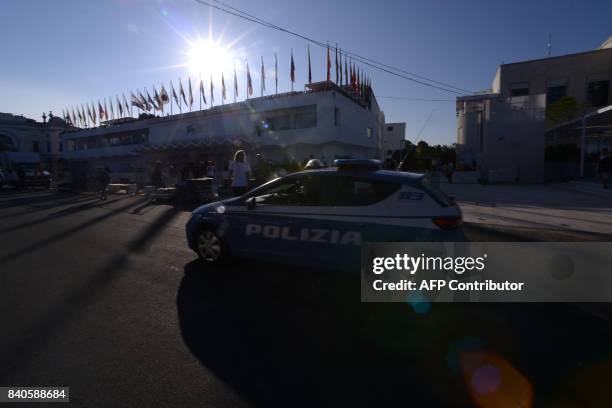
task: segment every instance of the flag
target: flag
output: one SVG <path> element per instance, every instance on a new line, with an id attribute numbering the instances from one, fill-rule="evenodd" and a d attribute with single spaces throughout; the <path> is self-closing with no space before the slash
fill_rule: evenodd
<path id="1" fill-rule="evenodd" d="M 122 102 L 121 104 L 119 97 L 118 99 L 118 95 L 116 95 L 116 103 L 119 110 L 119 113 L 120 117 L 123 117 L 123 109 Z"/>
<path id="2" fill-rule="evenodd" d="M 127 115 L 129 111 L 131 114 L 130 106 L 128 104 L 124 93 L 122 93 L 123 99 L 125 110 L 126 115 Z"/>
<path id="3" fill-rule="evenodd" d="M 329 41 L 327 44 L 327 55 L 326 74 L 326 78 L 327 82 L 330 82 L 331 78 L 331 61 L 330 56 Z"/>
<path id="4" fill-rule="evenodd" d="M 338 50 L 337 45 L 336 43 L 335 52 L 335 81 L 337 85 L 339 82 L 339 76 L 338 57 Z"/>
<path id="5" fill-rule="evenodd" d="M 95 106 L 93 102 L 92 103 L 92 120 L 95 125 L 96 123 L 98 118 L 97 117 Z"/>
<path id="6" fill-rule="evenodd" d="M 345 88 L 348 84 L 349 80 L 348 68 L 348 64 L 346 54 L 345 56 L 345 63 L 344 67 L 345 73 L 345 80 L 344 78 Z"/>
<path id="7" fill-rule="evenodd" d="M 294 62 L 293 53 L 291 49 L 291 54 L 290 73 L 290 79 L 292 83 L 292 87 L 295 80 L 295 66 Z"/>
<path id="8" fill-rule="evenodd" d="M 252 95 L 253 91 L 252 82 L 248 61 L 247 62 L 246 66 L 247 70 L 247 97 Z"/>
<path id="9" fill-rule="evenodd" d="M 141 100 L 132 92 L 130 92 L 131 98 L 131 105 L 144 110 Z"/>
<path id="10" fill-rule="evenodd" d="M 104 97 L 104 112 L 105 120 L 109 120 L 108 108 L 107 107 L 106 97 Z"/>
<path id="11" fill-rule="evenodd" d="M 180 102 L 178 97 L 173 86 L 172 81 L 171 84 L 171 88 L 172 96 L 174 99 L 176 103 L 180 110 Z"/>
<path id="12" fill-rule="evenodd" d="M 164 105 L 170 102 L 170 99 L 165 88 L 163 84 L 162 83 L 159 96 L 160 102 L 162 106 L 162 110 Z"/>
<path id="13" fill-rule="evenodd" d="M 275 51 L 275 70 L 274 68 L 275 74 L 275 92 L 277 95 L 278 91 L 278 71 L 277 58 L 277 54 Z"/>
<path id="14" fill-rule="evenodd" d="M 309 43 L 307 47 L 308 51 L 308 82 L 309 84 L 312 83 L 312 79 L 311 64 L 311 59 L 309 47 Z"/>
<path id="15" fill-rule="evenodd" d="M 210 77 L 210 89 L 211 107 L 214 102 L 214 87 L 212 75 Z"/>
<path id="16" fill-rule="evenodd" d="M 157 107 L 154 100 L 151 97 L 148 91 L 145 87 L 145 91 L 147 96 L 146 103 L 147 101 L 147 110 L 156 110 L 157 108 Z"/>
<path id="17" fill-rule="evenodd" d="M 340 49 L 339 54 L 339 85 L 342 86 L 343 78 L 342 58 L 342 54 Z"/>
<path id="18" fill-rule="evenodd" d="M 160 96 L 157 91 L 154 85 L 153 88 L 154 90 L 153 103 L 156 110 L 161 110 L 163 107 L 162 103 L 161 105 L 161 100 Z"/>
<path id="19" fill-rule="evenodd" d="M 359 67 L 357 67 L 356 78 L 356 89 L 358 96 L 360 93 L 360 76 Z"/>
<path id="20" fill-rule="evenodd" d="M 191 110 L 191 108 L 194 100 L 193 97 L 192 85 L 191 84 L 190 76 L 188 77 L 189 95 L 189 106 Z"/>
<path id="21" fill-rule="evenodd" d="M 87 121 L 87 119 L 85 113 L 84 107 L 85 106 L 81 105 L 82 117 L 82 121 L 86 123 Z"/>
<path id="22" fill-rule="evenodd" d="M 205 104 L 206 106 L 207 102 L 205 95 L 204 86 L 202 78 L 200 76 L 200 87 L 199 85 L 200 91 L 200 97 L 201 97 L 204 104 Z"/>
<path id="23" fill-rule="evenodd" d="M 226 87 L 224 79 L 224 75 L 222 72 L 222 102 L 224 102 L 226 98 Z"/>
<path id="24" fill-rule="evenodd" d="M 261 58 L 261 96 L 263 96 L 265 89 L 265 71 L 264 67 L 263 56 Z"/>
<path id="25" fill-rule="evenodd" d="M 83 120 L 81 115 L 81 111 L 79 109 L 77 105 L 77 114 L 79 122 L 79 124 L 82 124 L 82 120 Z"/>
<path id="26" fill-rule="evenodd" d="M 179 94 L 182 98 L 184 102 L 185 105 L 187 105 L 186 95 L 185 94 L 180 77 L 179 79 Z"/>
<path id="27" fill-rule="evenodd" d="M 104 114 L 104 110 L 98 99 L 98 114 L 100 121 L 103 119 Z"/>
<path id="28" fill-rule="evenodd" d="M 234 97 L 237 97 L 238 95 L 238 85 L 236 71 L 235 64 L 234 67 Z"/>
<path id="29" fill-rule="evenodd" d="M 109 100 L 111 112 L 111 116 L 114 120 L 115 117 L 113 104 L 112 97 L 109 97 Z"/>
<path id="30" fill-rule="evenodd" d="M 141 109 L 148 111 L 152 109 L 152 107 L 145 96 L 139 91 L 138 93 L 141 103 L 142 104 Z"/>

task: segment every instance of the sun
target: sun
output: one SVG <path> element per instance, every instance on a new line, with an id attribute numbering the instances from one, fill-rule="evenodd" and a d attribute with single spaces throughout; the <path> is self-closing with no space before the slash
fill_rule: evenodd
<path id="1" fill-rule="evenodd" d="M 190 44 L 190 48 L 187 54 L 188 58 L 187 65 L 190 74 L 216 75 L 222 72 L 231 70 L 233 57 L 230 47 L 224 47 L 218 42 L 214 41 L 210 40 L 199 40 Z"/>

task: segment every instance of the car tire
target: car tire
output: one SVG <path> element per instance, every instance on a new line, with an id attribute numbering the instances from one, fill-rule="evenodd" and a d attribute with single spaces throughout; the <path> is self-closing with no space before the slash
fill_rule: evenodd
<path id="1" fill-rule="evenodd" d="M 199 258 L 209 264 L 219 264 L 226 260 L 226 248 L 222 239 L 218 235 L 215 229 L 208 227 L 204 227 L 197 233 L 196 240 L 196 253 L 198 254 Z"/>

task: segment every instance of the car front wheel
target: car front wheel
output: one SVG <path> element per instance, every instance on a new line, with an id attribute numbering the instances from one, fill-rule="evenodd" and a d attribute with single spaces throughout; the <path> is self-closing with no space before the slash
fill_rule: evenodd
<path id="1" fill-rule="evenodd" d="M 209 263 L 217 263 L 221 261 L 224 255 L 223 250 L 223 246 L 221 238 L 216 233 L 216 232 L 210 229 L 203 229 L 199 234 L 197 240 L 197 252 L 200 258 Z"/>

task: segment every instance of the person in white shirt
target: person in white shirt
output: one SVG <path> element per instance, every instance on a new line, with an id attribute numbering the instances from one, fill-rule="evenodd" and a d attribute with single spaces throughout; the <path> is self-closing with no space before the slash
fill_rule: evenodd
<path id="1" fill-rule="evenodd" d="M 231 180 L 231 184 L 234 196 L 240 196 L 244 194 L 248 191 L 250 176 L 251 178 L 251 168 L 246 160 L 246 156 L 244 150 L 237 150 L 234 156 L 234 161 L 230 163 L 229 172 L 229 177 Z"/>

